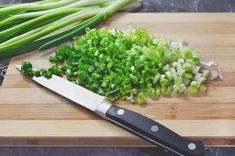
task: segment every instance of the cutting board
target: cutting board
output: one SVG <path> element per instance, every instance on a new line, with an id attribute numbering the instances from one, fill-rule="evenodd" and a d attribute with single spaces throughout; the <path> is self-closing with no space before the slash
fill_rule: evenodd
<path id="1" fill-rule="evenodd" d="M 192 48 L 201 50 L 202 60 L 215 60 L 223 72 L 224 80 L 211 82 L 208 84 L 209 88 L 206 94 L 198 96 L 161 97 L 157 100 L 148 99 L 146 105 L 136 105 L 130 104 L 124 101 L 118 101 L 116 104 L 142 114 L 157 121 L 183 136 L 196 139 L 201 139 L 208 146 L 214 145 L 229 146 L 235 145 L 235 14 L 229 13 L 219 13 L 215 14 L 201 13 L 122 13 L 112 17 L 101 25 L 112 27 L 123 28 L 134 27 L 145 27 L 151 32 L 170 39 L 175 39 L 180 38 L 187 42 Z M 36 84 L 22 75 L 16 70 L 15 65 L 20 63 L 21 60 L 31 60 L 35 67 L 47 67 L 50 65 L 47 60 L 53 53 L 56 48 L 54 48 L 42 53 L 33 52 L 16 57 L 11 60 L 2 88 L 0 90 L 0 145 L 61 146 L 153 146 L 124 130 L 102 119 L 85 109 L 75 104 Z"/>

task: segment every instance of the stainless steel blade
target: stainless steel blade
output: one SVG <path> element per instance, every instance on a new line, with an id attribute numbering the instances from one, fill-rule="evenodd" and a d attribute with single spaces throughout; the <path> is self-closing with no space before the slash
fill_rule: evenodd
<path id="1" fill-rule="evenodd" d="M 75 84 L 69 81 L 55 75 L 53 75 L 51 79 L 48 79 L 42 76 L 40 77 L 34 77 L 31 79 L 43 86 L 53 91 L 70 100 L 76 103 L 85 107 L 90 110 L 95 111 L 100 104 L 105 100 L 105 97 L 94 93 L 85 88 Z M 16 66 L 19 70 L 21 69 L 21 65 L 16 65 Z"/>

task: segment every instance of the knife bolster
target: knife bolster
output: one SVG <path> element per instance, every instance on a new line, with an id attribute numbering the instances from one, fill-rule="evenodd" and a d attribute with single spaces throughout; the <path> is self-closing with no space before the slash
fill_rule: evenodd
<path id="1" fill-rule="evenodd" d="M 107 117 L 106 118 L 106 113 L 110 108 L 112 105 L 110 102 L 105 99 L 106 100 L 102 100 L 104 101 L 97 107 L 95 111 L 96 113 L 97 114 L 103 118 L 106 119 Z"/>

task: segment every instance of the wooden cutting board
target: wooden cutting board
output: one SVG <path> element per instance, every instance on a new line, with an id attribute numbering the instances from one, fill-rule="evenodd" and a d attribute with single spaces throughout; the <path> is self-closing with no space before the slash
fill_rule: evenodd
<path id="1" fill-rule="evenodd" d="M 121 106 L 138 112 L 159 122 L 185 137 L 202 139 L 206 145 L 235 145 L 235 14 L 229 13 L 208 14 L 208 13 L 197 14 L 191 13 L 142 13 L 124 14 L 115 15 L 102 25 L 106 26 L 122 28 L 135 27 L 144 27 L 148 29 L 152 32 L 170 39 L 182 38 L 195 49 L 201 49 L 203 60 L 216 60 L 224 75 L 224 80 L 210 83 L 208 93 L 204 95 L 193 97 L 189 96 L 179 97 L 161 97 L 157 100 L 148 99 L 147 105 L 138 105 L 128 104 L 123 101 L 117 103 Z M 20 74 L 14 66 L 22 60 L 31 60 L 36 67 L 45 67 L 49 66 L 47 59 L 54 52 L 54 48 L 43 53 L 38 53 L 34 52 L 13 58 L 7 71 L 7 74 L 0 92 L 0 145 L 18 145 L 79 146 L 151 146 L 150 144 L 108 122 L 103 120 L 85 109 L 43 88 Z"/>

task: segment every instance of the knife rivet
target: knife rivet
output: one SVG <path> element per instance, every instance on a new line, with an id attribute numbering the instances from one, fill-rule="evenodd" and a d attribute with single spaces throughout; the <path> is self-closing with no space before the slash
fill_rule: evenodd
<path id="1" fill-rule="evenodd" d="M 117 112 L 118 115 L 123 115 L 124 114 L 124 110 L 123 109 L 119 109 Z"/>
<path id="2" fill-rule="evenodd" d="M 154 126 L 151 126 L 151 131 L 153 132 L 157 132 L 159 129 L 160 128 L 156 125 L 152 125 Z"/>
<path id="3" fill-rule="evenodd" d="M 193 143 L 189 143 L 188 145 L 188 149 L 191 150 L 195 150 L 196 149 L 196 145 Z"/>

